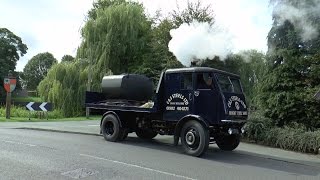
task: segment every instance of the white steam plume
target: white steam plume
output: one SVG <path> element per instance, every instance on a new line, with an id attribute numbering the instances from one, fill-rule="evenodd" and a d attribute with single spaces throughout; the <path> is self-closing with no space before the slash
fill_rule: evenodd
<path id="1" fill-rule="evenodd" d="M 231 51 L 231 38 L 229 34 L 225 31 L 223 31 L 215 26 L 210 26 L 210 24 L 205 22 L 199 22 L 195 21 L 189 24 L 185 23 L 176 29 L 170 30 L 170 34 L 172 38 L 168 45 L 169 49 L 184 66 L 190 66 L 193 60 L 199 60 L 212 59 L 216 56 L 218 56 L 223 60 Z"/>
<path id="2" fill-rule="evenodd" d="M 276 4 L 273 12 L 274 14 L 275 15 L 279 17 L 279 21 L 280 25 L 284 23 L 287 20 L 293 24 L 297 29 L 301 31 L 300 36 L 301 36 L 303 41 L 307 41 L 316 38 L 319 34 L 317 26 L 317 24 L 315 24 L 309 19 L 308 15 L 313 14 L 317 16 L 315 17 L 320 17 L 320 0 L 313 0 L 315 6 L 311 6 L 306 4 L 306 2 L 300 1 L 297 7 L 293 6 L 289 3 L 285 3 L 288 1 L 281 1 Z"/>

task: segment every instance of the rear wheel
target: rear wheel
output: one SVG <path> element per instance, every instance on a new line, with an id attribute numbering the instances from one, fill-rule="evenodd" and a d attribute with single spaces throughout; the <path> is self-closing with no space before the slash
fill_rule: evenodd
<path id="1" fill-rule="evenodd" d="M 183 125 L 181 132 L 181 142 L 184 152 L 190 155 L 195 156 L 200 156 L 208 149 L 209 143 L 209 134 L 207 129 L 202 125 L 198 122 L 194 120 L 190 121 L 189 121 Z"/>
<path id="2" fill-rule="evenodd" d="M 222 150 L 227 151 L 231 151 L 237 148 L 240 143 L 240 135 L 233 134 L 231 135 L 227 135 L 219 138 L 216 142 L 217 146 Z"/>
<path id="3" fill-rule="evenodd" d="M 110 115 L 106 115 L 103 120 L 101 126 L 101 131 L 105 140 L 113 142 L 122 140 L 123 138 L 123 129 L 120 127 L 118 119 L 113 115 L 109 114 Z"/>
<path id="4" fill-rule="evenodd" d="M 157 136 L 158 133 L 150 130 L 144 129 L 137 129 L 136 132 L 136 134 L 139 138 L 144 139 L 152 139 Z"/>

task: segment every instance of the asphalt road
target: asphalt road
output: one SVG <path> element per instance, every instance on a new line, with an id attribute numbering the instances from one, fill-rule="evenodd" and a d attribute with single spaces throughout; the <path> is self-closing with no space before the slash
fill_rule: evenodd
<path id="1" fill-rule="evenodd" d="M 282 180 L 307 179 L 320 180 L 320 163 L 308 161 L 293 161 L 279 157 L 262 155 L 242 150 L 236 150 L 232 152 L 224 152 L 219 150 L 215 145 L 211 145 L 207 153 L 201 158 L 193 157 L 183 154 L 180 147 L 175 147 L 168 143 L 171 139 L 159 137 L 151 141 L 143 141 L 131 134 L 126 141 L 119 143 L 106 142 L 101 136 L 75 134 L 29 130 L 22 129 L 0 128 L 0 180 L 13 179 L 140 179 L 218 179 L 253 180 L 276 179 Z"/>

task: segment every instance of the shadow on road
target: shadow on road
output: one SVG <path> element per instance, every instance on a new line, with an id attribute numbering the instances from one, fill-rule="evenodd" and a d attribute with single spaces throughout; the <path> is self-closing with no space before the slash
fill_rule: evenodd
<path id="1" fill-rule="evenodd" d="M 273 156 L 263 155 L 255 153 L 244 151 L 239 150 L 235 150 L 231 152 L 223 151 L 214 145 L 210 145 L 210 146 L 206 154 L 201 157 L 201 159 L 211 160 L 217 162 L 234 165 L 240 165 L 257 167 L 279 171 L 285 172 L 297 175 L 302 175 L 317 176 L 320 172 L 320 163 L 311 162 L 307 161 L 298 161 L 290 159 L 281 158 Z M 138 146 L 151 149 L 160 150 L 181 154 L 183 154 L 182 150 L 180 146 L 176 147 L 172 145 L 171 139 L 161 139 L 157 138 L 154 140 L 150 140 L 148 141 L 140 139 L 136 137 L 129 137 L 122 143 L 127 145 Z"/>

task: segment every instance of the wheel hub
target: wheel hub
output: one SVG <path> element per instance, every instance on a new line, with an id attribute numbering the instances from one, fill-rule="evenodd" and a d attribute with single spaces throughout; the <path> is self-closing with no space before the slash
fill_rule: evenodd
<path id="1" fill-rule="evenodd" d="M 195 136 L 195 132 L 194 134 L 193 130 L 189 130 L 186 134 L 185 136 L 186 142 L 188 145 L 193 145 L 195 142 L 196 137 Z"/>
<path id="2" fill-rule="evenodd" d="M 114 127 L 113 123 L 109 122 L 111 123 L 107 123 L 106 126 L 106 134 L 111 136 L 112 134 L 113 136 L 114 131 Z"/>

